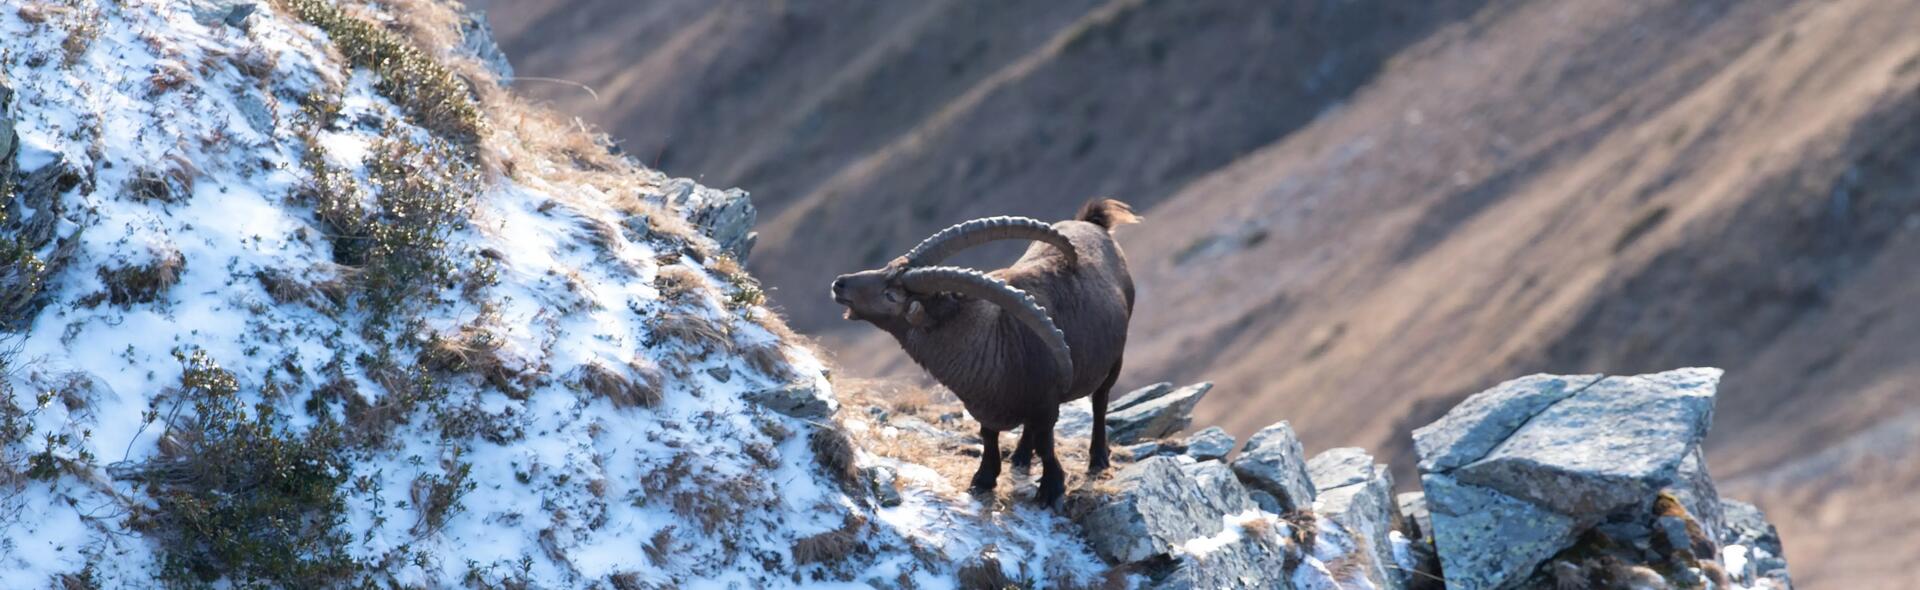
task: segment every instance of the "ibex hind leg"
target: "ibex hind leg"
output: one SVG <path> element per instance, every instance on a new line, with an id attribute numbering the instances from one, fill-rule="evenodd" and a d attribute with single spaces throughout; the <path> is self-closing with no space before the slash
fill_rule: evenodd
<path id="1" fill-rule="evenodd" d="M 1089 452 L 1088 469 L 1089 476 L 1098 476 L 1110 467 L 1110 451 L 1107 437 L 1106 418 L 1112 389 L 1121 370 L 1121 361 L 1116 361 L 1100 387 L 1092 394 L 1093 420 L 1093 427 Z"/>

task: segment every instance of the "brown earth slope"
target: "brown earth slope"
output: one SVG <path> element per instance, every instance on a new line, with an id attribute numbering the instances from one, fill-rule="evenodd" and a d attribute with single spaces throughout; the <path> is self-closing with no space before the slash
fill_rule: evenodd
<path id="1" fill-rule="evenodd" d="M 1758 500 L 1781 525 L 1796 575 L 1808 588 L 1904 588 L 1920 571 L 1920 457 L 1920 211 L 1920 0 L 1560 2 L 1170 2 L 655 2 L 633 10 L 621 1 L 503 1 L 492 15 L 520 74 L 582 80 L 601 93 L 598 100 L 562 85 L 521 84 L 614 131 L 634 154 L 674 172 L 750 189 L 766 212 L 754 266 L 801 325 L 830 339 L 853 371 L 904 370 L 890 344 L 837 323 L 818 289 L 825 276 L 885 260 L 943 223 L 1009 212 L 1057 219 L 1086 197 L 1106 193 L 1140 204 L 1149 221 L 1123 232 L 1142 292 L 1124 384 L 1209 378 L 1220 384 L 1199 413 L 1243 435 L 1269 421 L 1291 418 L 1310 447 L 1360 445 L 1382 450 L 1405 467 L 1406 434 L 1473 390 L 1531 371 L 1635 373 L 1693 364 L 1728 368 L 1710 455 L 1729 494 Z"/>

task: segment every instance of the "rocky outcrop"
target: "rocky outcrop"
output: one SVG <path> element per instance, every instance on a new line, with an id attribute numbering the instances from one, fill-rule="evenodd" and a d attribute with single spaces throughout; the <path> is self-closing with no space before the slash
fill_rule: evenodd
<path id="1" fill-rule="evenodd" d="M 1279 514 L 1312 506 L 1315 489 L 1307 470 L 1304 448 L 1288 422 L 1282 421 L 1266 427 L 1249 438 L 1238 457 L 1232 463 L 1233 471 L 1253 489 L 1266 494 L 1273 503 L 1268 509 Z"/>
<path id="2" fill-rule="evenodd" d="M 1604 537 L 1603 546 L 1628 548 L 1610 558 L 1619 563 L 1654 564 L 1680 578 L 1701 575 L 1703 561 L 1716 560 L 1722 509 L 1699 446 L 1711 423 L 1715 391 L 1721 372 L 1716 369 L 1684 369 L 1637 377 L 1536 375 L 1510 381 L 1474 396 L 1436 422 L 1413 432 L 1430 524 L 1419 528 L 1433 539 L 1450 589 L 1512 589 L 1545 579 L 1607 576 L 1598 565 L 1571 557 L 1596 551 L 1567 552 L 1576 545 Z"/>
<path id="3" fill-rule="evenodd" d="M 484 11 L 478 10 L 470 10 L 460 15 L 459 30 L 462 37 L 462 50 L 476 58 L 493 73 L 501 86 L 509 86 L 514 76 L 514 71 L 507 57 L 498 45 Z"/>
<path id="4" fill-rule="evenodd" d="M 739 261 L 744 262 L 750 254 L 758 235 L 753 229 L 757 214 L 747 192 L 739 189 L 720 190 L 702 186 L 690 179 L 679 178 L 667 181 L 662 194 L 648 196 L 648 200 L 665 206 L 681 214 L 717 243 L 721 251 Z"/>
<path id="5" fill-rule="evenodd" d="M 1393 480 L 1385 464 L 1377 464 L 1363 449 L 1345 447 L 1328 450 L 1308 461 L 1308 472 L 1317 494 L 1313 504 L 1314 514 L 1339 524 L 1352 534 L 1356 543 L 1369 558 L 1364 568 L 1367 578 L 1382 590 L 1405 587 L 1405 575 L 1396 564 L 1393 539 L 1395 530 L 1405 530 L 1399 523 L 1399 510 L 1393 494 Z"/>

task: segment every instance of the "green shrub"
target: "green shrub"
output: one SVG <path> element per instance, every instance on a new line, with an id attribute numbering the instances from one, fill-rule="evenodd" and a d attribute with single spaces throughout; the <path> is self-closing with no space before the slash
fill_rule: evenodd
<path id="1" fill-rule="evenodd" d="M 239 382 L 200 350 L 190 356 L 175 352 L 185 365 L 177 395 L 192 409 L 191 416 L 169 429 L 159 458 L 137 476 L 155 502 L 154 510 L 135 516 L 135 526 L 161 541 L 164 552 L 162 576 L 175 585 L 194 586 L 225 579 L 241 587 L 264 586 L 311 588 L 337 586 L 357 575 L 360 567 L 344 550 L 348 538 L 341 530 L 345 508 L 341 491 L 347 472 L 341 436 L 335 425 L 325 421 L 303 432 L 295 432 L 270 404 L 257 404 L 250 413 L 239 395 Z"/>
<path id="2" fill-rule="evenodd" d="M 449 69 L 398 35 L 367 21 L 348 15 L 328 0 L 278 0 L 277 4 L 299 18 L 325 31 L 340 52 L 355 66 L 369 69 L 379 77 L 376 89 L 405 110 L 416 124 L 463 147 L 471 158 L 486 130 L 485 121 L 468 85 Z"/>

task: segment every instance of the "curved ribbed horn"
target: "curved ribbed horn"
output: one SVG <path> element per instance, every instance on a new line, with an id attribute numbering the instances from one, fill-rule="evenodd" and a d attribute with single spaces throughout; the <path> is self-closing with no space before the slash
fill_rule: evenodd
<path id="1" fill-rule="evenodd" d="M 921 293 L 952 292 L 974 297 L 990 302 L 1013 314 L 1015 318 L 1039 336 L 1047 346 L 1059 371 L 1059 385 L 1064 391 L 1070 388 L 1073 378 L 1073 365 L 1069 348 L 1064 333 L 1055 324 L 1044 308 L 1029 294 L 999 279 L 972 269 L 942 266 L 907 270 L 899 278 L 900 284 L 908 290 Z"/>
<path id="2" fill-rule="evenodd" d="M 999 216 L 977 219 L 954 225 L 940 231 L 921 242 L 904 256 L 908 268 L 934 265 L 963 250 L 993 241 L 1019 239 L 1039 241 L 1051 244 L 1065 254 L 1070 265 L 1077 263 L 1077 253 L 1068 238 L 1050 225 L 1035 219 L 1023 217 Z"/>

